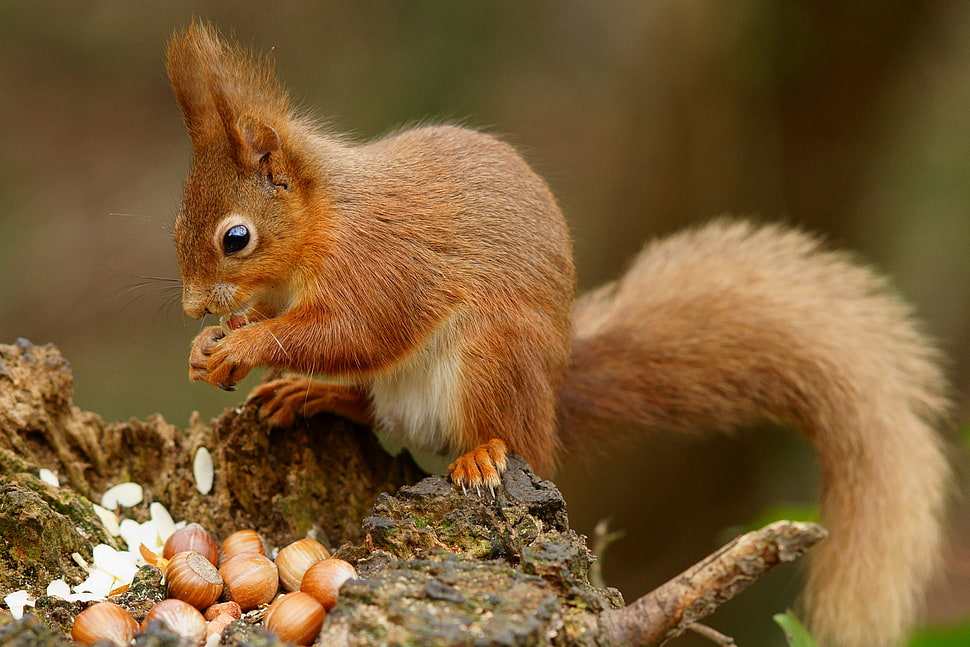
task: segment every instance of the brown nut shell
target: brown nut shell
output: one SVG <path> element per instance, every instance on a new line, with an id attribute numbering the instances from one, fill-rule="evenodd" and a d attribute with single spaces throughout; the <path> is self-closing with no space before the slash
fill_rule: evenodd
<path id="1" fill-rule="evenodd" d="M 235 619 L 241 618 L 242 611 L 238 603 L 231 601 L 216 603 L 208 607 L 203 614 L 205 619 L 209 621 L 213 620 L 220 615 L 228 615 Z"/>
<path id="2" fill-rule="evenodd" d="M 279 586 L 278 570 L 274 563 L 263 554 L 255 553 L 241 553 L 232 557 L 221 566 L 219 570 L 231 599 L 239 604 L 242 611 L 247 611 L 269 602 L 275 597 Z"/>
<path id="3" fill-rule="evenodd" d="M 205 609 L 216 601 L 223 591 L 223 580 L 216 568 L 208 559 L 201 554 L 193 551 L 185 551 L 174 555 L 169 562 L 165 571 L 166 590 L 168 597 L 176 598 L 188 603 L 197 609 Z"/>
<path id="4" fill-rule="evenodd" d="M 258 533 L 254 530 L 247 529 L 237 531 L 229 535 L 222 543 L 219 560 L 220 566 L 234 556 L 243 553 L 254 553 L 265 554 L 265 549 Z"/>
<path id="5" fill-rule="evenodd" d="M 349 563 L 339 558 L 329 558 L 316 563 L 307 570 L 301 582 L 300 590 L 310 595 L 322 604 L 327 611 L 331 610 L 336 603 L 340 588 L 346 581 L 357 577 L 356 569 Z"/>
<path id="6" fill-rule="evenodd" d="M 291 591 L 299 590 L 301 581 L 307 569 L 317 562 L 330 557 L 329 551 L 320 543 L 310 538 L 303 538 L 292 543 L 280 550 L 275 561 L 278 569 L 281 583 L 284 589 Z"/>
<path id="7" fill-rule="evenodd" d="M 71 634 L 73 640 L 85 645 L 90 645 L 98 641 L 107 641 L 120 646 L 126 645 L 131 641 L 139 627 L 137 621 L 123 608 L 112 602 L 105 601 L 95 603 L 83 611 L 75 618 Z"/>
<path id="8" fill-rule="evenodd" d="M 206 633 L 206 638 L 214 634 L 221 634 L 226 627 L 237 619 L 226 613 L 222 613 L 207 622 Z"/>
<path id="9" fill-rule="evenodd" d="M 206 636 L 206 622 L 200 611 L 188 603 L 174 598 L 167 598 L 152 607 L 142 622 L 141 629 L 145 630 L 152 621 L 160 621 L 170 630 L 176 634 L 196 644 L 201 644 Z"/>
<path id="10" fill-rule="evenodd" d="M 200 553 L 216 566 L 218 562 L 218 546 L 213 536 L 197 523 L 192 523 L 175 531 L 166 541 L 163 548 L 163 557 L 169 559 L 179 552 L 192 551 Z"/>
<path id="11" fill-rule="evenodd" d="M 292 642 L 301 645 L 309 645 L 315 640 L 319 633 L 326 615 L 325 607 L 308 594 L 301 592 L 290 592 L 274 600 L 267 610 L 263 622 L 265 628 L 277 634 L 282 641 Z"/>

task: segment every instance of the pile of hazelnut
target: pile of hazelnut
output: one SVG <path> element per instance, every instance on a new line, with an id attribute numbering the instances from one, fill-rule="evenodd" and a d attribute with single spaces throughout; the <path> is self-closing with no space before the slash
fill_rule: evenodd
<path id="1" fill-rule="evenodd" d="M 322 544 L 307 537 L 280 549 L 274 562 L 267 555 L 259 535 L 254 530 L 242 530 L 229 535 L 219 548 L 211 534 L 194 522 L 175 532 L 165 543 L 162 556 L 144 555 L 163 571 L 167 598 L 153 607 L 140 625 L 124 608 L 110 601 L 97 602 L 76 616 L 71 638 L 87 646 L 102 639 L 120 645 L 126 645 L 138 631 L 154 621 L 161 621 L 172 631 L 199 645 L 216 643 L 223 629 L 247 611 L 269 604 L 263 619 L 263 626 L 284 640 L 301 645 L 310 645 L 319 633 L 326 614 L 335 605 L 340 585 L 357 575 L 353 566 L 344 560 L 333 558 Z M 288 592 L 278 596 L 280 587 Z"/>

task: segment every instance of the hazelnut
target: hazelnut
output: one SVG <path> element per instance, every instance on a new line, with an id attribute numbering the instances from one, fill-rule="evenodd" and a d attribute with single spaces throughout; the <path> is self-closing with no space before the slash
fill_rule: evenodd
<path id="1" fill-rule="evenodd" d="M 357 572 L 351 564 L 341 559 L 335 558 L 329 558 L 316 563 L 307 570 L 301 582 L 300 590 L 312 596 L 324 606 L 327 611 L 331 610 L 336 603 L 340 587 L 348 580 L 357 577 Z"/>
<path id="2" fill-rule="evenodd" d="M 234 556 L 223 563 L 219 570 L 231 599 L 238 603 L 243 611 L 253 609 L 272 600 L 278 591 L 279 583 L 278 571 L 274 563 L 263 554 L 255 553 L 242 553 Z"/>
<path id="3" fill-rule="evenodd" d="M 318 542 L 309 538 L 303 538 L 292 543 L 280 550 L 275 562 L 279 571 L 280 582 L 287 591 L 294 591 L 299 590 L 301 581 L 305 572 L 312 565 L 330 556 L 326 548 Z"/>
<path id="4" fill-rule="evenodd" d="M 316 600 L 308 594 L 301 592 L 290 592 L 274 600 L 267 610 L 263 622 L 265 628 L 277 634 L 282 641 L 291 642 L 301 645 L 310 645 L 318 635 L 326 615 L 324 607 Z"/>
<path id="5" fill-rule="evenodd" d="M 233 331 L 249 324 L 246 314 L 233 313 L 222 315 L 219 320 L 219 324 L 224 334 L 228 335 Z"/>
<path id="6" fill-rule="evenodd" d="M 256 531 L 247 529 L 235 532 L 228 536 L 222 543 L 219 564 L 220 566 L 234 556 L 243 553 L 253 553 L 265 554 L 265 550 L 261 539 Z"/>
<path id="7" fill-rule="evenodd" d="M 199 610 L 186 602 L 173 598 L 169 598 L 162 601 L 152 607 L 142 622 L 141 629 L 145 630 L 152 621 L 160 621 L 171 631 L 195 644 L 201 644 L 206 636 L 206 622 Z"/>
<path id="8" fill-rule="evenodd" d="M 116 604 L 108 601 L 94 603 L 83 611 L 75 618 L 71 634 L 74 640 L 85 645 L 90 645 L 98 641 L 107 641 L 116 645 L 127 645 L 132 639 L 138 628 L 138 624 L 128 611 Z"/>
<path id="9" fill-rule="evenodd" d="M 205 557 L 197 552 L 189 551 L 174 554 L 165 569 L 166 590 L 169 597 L 177 598 L 186 602 L 198 609 L 206 608 L 216 601 L 223 591 L 223 580 L 213 564 Z"/>
<path id="10" fill-rule="evenodd" d="M 215 565 L 218 561 L 218 547 L 214 538 L 203 527 L 196 523 L 192 523 L 174 532 L 166 541 L 163 550 L 163 557 L 169 559 L 178 552 L 191 551 L 200 553 Z"/>

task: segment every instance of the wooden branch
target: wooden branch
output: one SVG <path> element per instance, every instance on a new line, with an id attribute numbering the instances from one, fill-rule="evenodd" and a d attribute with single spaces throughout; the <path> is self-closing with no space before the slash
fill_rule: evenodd
<path id="1" fill-rule="evenodd" d="M 794 561 L 827 536 L 825 529 L 815 523 L 779 521 L 758 530 L 742 535 L 676 577 L 622 609 L 604 613 L 599 620 L 600 626 L 612 644 L 623 645 L 654 646 L 682 633 L 689 626 L 705 617 L 779 563 Z"/>
<path id="2" fill-rule="evenodd" d="M 692 623 L 686 628 L 694 633 L 707 639 L 721 647 L 737 647 L 733 638 L 725 635 L 709 626 L 698 623 Z"/>

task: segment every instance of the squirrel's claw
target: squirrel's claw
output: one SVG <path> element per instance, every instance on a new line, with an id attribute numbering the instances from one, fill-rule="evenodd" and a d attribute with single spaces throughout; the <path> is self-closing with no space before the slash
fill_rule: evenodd
<path id="1" fill-rule="evenodd" d="M 508 452 L 506 444 L 501 439 L 493 439 L 488 442 L 459 457 L 449 466 L 448 471 L 453 483 L 467 493 L 467 487 L 473 487 L 480 496 L 482 486 L 487 487 L 494 497 L 495 488 L 500 484 L 500 476 L 506 470 Z"/>

